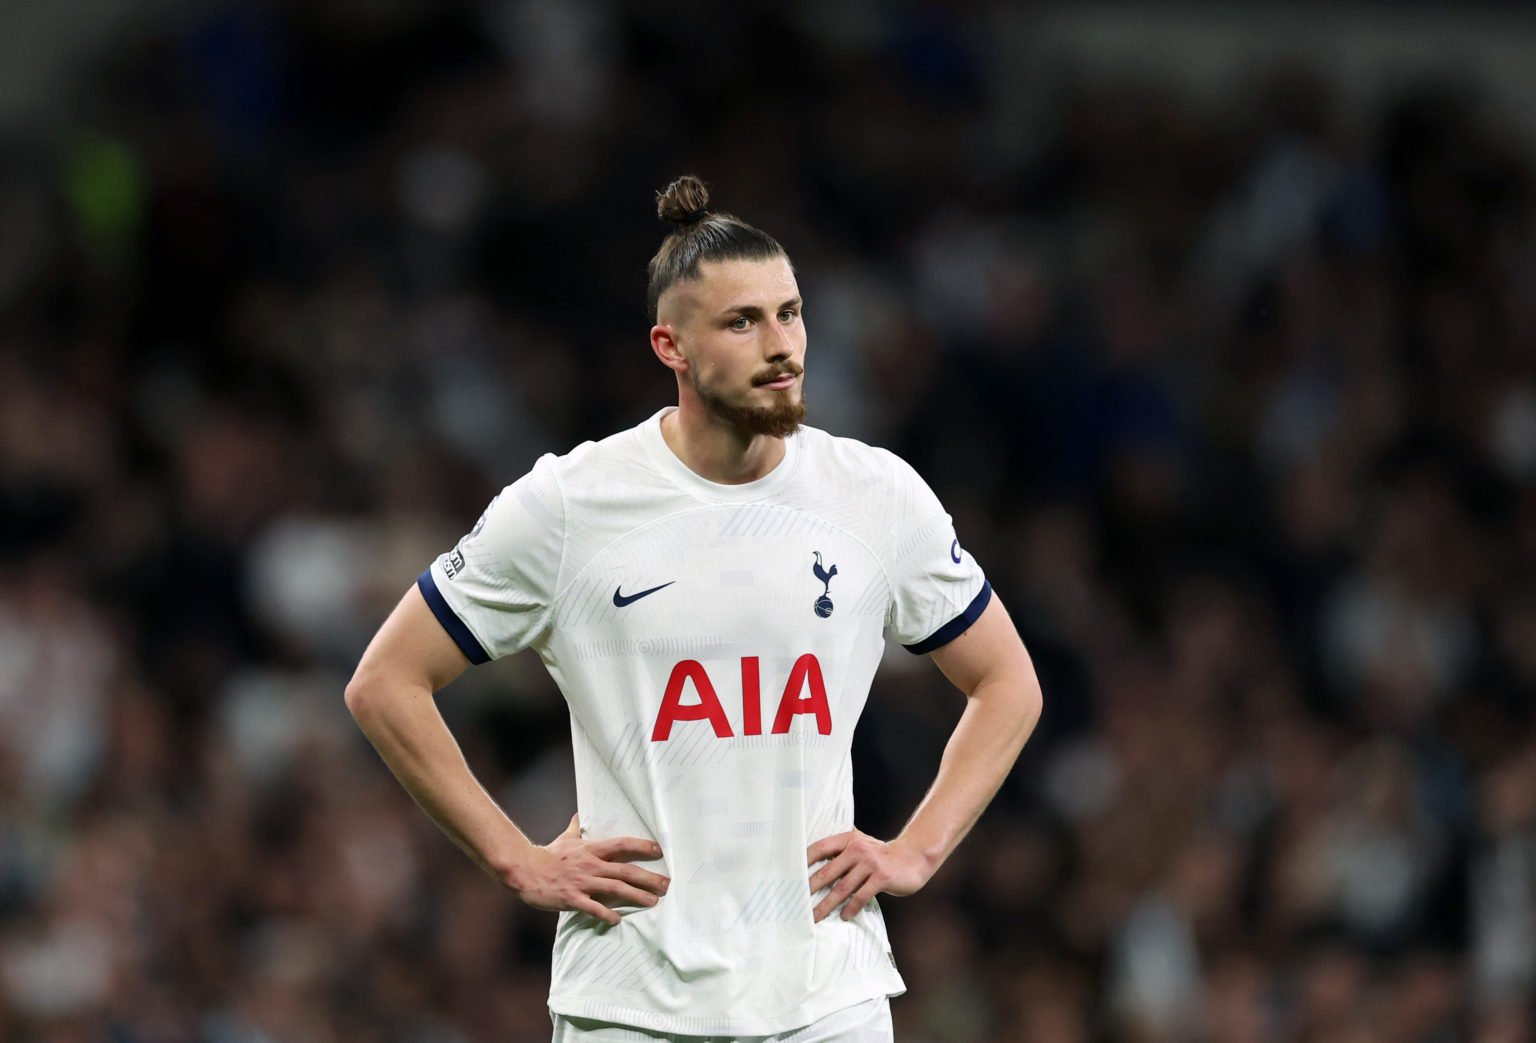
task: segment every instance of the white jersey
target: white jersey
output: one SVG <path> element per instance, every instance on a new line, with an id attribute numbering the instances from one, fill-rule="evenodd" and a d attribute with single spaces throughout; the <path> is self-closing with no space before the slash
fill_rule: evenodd
<path id="1" fill-rule="evenodd" d="M 423 574 L 418 585 L 438 619 L 473 663 L 533 647 L 569 702 L 580 821 L 587 839 L 632 836 L 657 840 L 664 856 L 642 866 L 671 877 L 669 891 L 655 907 L 615 905 L 622 922 L 610 927 L 583 913 L 561 913 L 555 941 L 549 1007 L 560 1014 L 693 1035 L 765 1035 L 787 1031 L 859 1002 L 904 991 L 877 901 L 848 922 L 836 914 L 814 923 L 806 849 L 815 840 L 854 828 L 850 744 L 889 633 L 914 652 L 930 652 L 966 630 L 988 604 L 991 587 L 956 539 L 949 515 L 915 471 L 889 452 L 807 427 L 788 439 L 782 462 L 757 482 L 722 486 L 696 475 L 671 452 L 660 433 L 663 410 L 639 426 L 557 457 L 548 455 L 495 499 L 471 532 Z"/>

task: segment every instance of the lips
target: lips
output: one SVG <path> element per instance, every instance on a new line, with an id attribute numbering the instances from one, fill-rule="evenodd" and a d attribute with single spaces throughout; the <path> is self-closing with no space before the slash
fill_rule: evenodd
<path id="1" fill-rule="evenodd" d="M 786 389 L 793 386 L 795 379 L 799 377 L 802 371 L 782 371 L 754 381 L 754 386 L 780 390 Z"/>

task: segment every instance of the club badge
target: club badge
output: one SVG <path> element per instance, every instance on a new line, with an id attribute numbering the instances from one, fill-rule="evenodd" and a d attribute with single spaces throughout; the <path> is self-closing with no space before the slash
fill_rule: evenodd
<path id="1" fill-rule="evenodd" d="M 816 615 L 822 618 L 830 617 L 833 611 L 834 605 L 829 595 L 831 579 L 837 575 L 838 569 L 834 563 L 829 569 L 823 567 L 821 553 L 813 552 L 815 559 L 813 567 L 813 575 L 824 584 L 824 593 L 816 599 L 813 607 Z"/>

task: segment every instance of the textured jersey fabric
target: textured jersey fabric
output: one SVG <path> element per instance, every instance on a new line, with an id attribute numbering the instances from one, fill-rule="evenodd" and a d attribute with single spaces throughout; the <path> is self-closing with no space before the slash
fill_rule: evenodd
<path id="1" fill-rule="evenodd" d="M 877 997 L 837 1011 L 810 1024 L 787 1032 L 756 1036 L 686 1036 L 672 1033 L 568 1017 L 552 1013 L 553 1030 L 551 1043 L 894 1043 L 894 1030 L 889 1000 L 885 997 Z"/>
<path id="2" fill-rule="evenodd" d="M 877 901 L 848 922 L 835 915 L 814 924 L 805 850 L 812 841 L 853 828 L 850 742 L 888 635 L 917 652 L 931 651 L 964 631 L 986 607 L 991 587 L 955 537 L 949 515 L 915 471 L 891 453 L 808 427 L 787 439 L 784 459 L 766 476 L 749 484 L 719 485 L 696 475 L 671 452 L 660 432 L 663 410 L 640 425 L 559 457 L 546 456 L 496 498 L 469 534 L 423 573 L 418 584 L 438 619 L 474 663 L 533 647 L 564 695 L 570 710 L 580 821 L 587 839 L 625 835 L 656 839 L 664 857 L 643 866 L 671 877 L 669 893 L 653 908 L 615 905 L 623 920 L 612 928 L 578 912 L 559 915 L 549 1005 L 557 1013 L 688 1035 L 768 1035 L 794 1029 L 859 1002 L 904 991 Z"/>

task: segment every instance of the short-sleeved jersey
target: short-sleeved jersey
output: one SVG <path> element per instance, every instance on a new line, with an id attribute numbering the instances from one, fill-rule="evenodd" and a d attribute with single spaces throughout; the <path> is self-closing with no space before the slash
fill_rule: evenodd
<path id="1" fill-rule="evenodd" d="M 913 469 L 889 452 L 807 427 L 787 439 L 784 459 L 765 478 L 739 485 L 717 485 L 690 471 L 665 444 L 659 425 L 665 409 L 640 425 L 560 457 L 546 456 L 496 498 L 470 533 L 423 572 L 418 585 L 435 615 L 471 661 L 481 662 L 530 647 L 537 651 L 569 704 L 580 820 L 587 839 L 626 835 L 656 839 L 664 856 L 644 866 L 671 877 L 669 892 L 655 907 L 614 906 L 623 918 L 611 928 L 584 914 L 561 913 L 555 941 L 550 1006 L 557 1013 L 692 1035 L 766 1035 L 790 1030 L 860 1001 L 904 991 L 877 901 L 848 922 L 836 914 L 814 923 L 805 852 L 812 841 L 854 828 L 850 743 L 889 634 L 914 652 L 929 652 L 964 632 L 986 608 L 991 590 L 977 564 L 962 549 L 940 502 Z"/>

